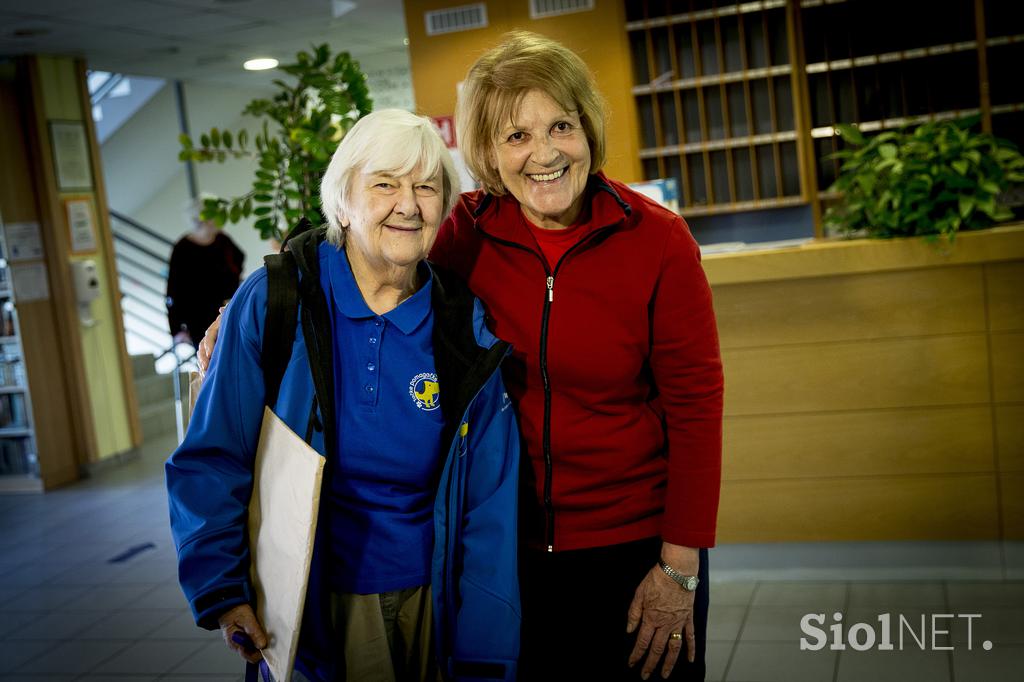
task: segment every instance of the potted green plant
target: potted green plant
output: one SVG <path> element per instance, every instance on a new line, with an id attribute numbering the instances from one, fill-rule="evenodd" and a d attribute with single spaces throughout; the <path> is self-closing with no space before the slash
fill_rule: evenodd
<path id="1" fill-rule="evenodd" d="M 958 231 L 979 229 L 1013 218 L 1013 213 L 999 198 L 1012 184 L 1024 182 L 1024 158 L 1011 142 L 974 130 L 979 117 L 935 121 L 867 137 L 854 125 L 837 125 L 836 129 L 847 147 L 829 157 L 842 160 L 839 177 L 828 190 L 840 193 L 840 200 L 827 210 L 824 219 L 826 230 L 850 236 L 887 237 L 923 235 L 943 235 L 952 240 Z"/>
<path id="2" fill-rule="evenodd" d="M 282 240 L 288 229 L 304 217 L 316 224 L 322 222 L 318 189 L 320 178 L 342 137 L 360 117 L 371 111 L 372 105 L 364 73 L 346 51 L 332 56 L 327 44 L 297 54 L 295 63 L 276 67 L 295 79 L 291 84 L 275 78 L 276 95 L 268 99 L 255 99 L 246 106 L 242 114 L 263 119 L 261 132 L 253 136 L 252 145 L 245 129 L 233 134 L 227 130 L 215 128 L 200 135 L 197 145 L 189 135 L 181 135 L 180 159 L 198 162 L 225 161 L 228 157 L 256 159 L 258 164 L 251 190 L 238 197 L 205 199 L 201 214 L 204 219 L 214 219 L 220 226 L 256 215 L 255 226 L 263 239 Z"/>

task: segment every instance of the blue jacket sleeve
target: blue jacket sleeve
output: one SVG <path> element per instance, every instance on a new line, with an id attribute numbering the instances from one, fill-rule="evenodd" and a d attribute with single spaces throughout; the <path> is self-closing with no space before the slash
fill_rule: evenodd
<path id="1" fill-rule="evenodd" d="M 262 418 L 264 391 L 260 354 L 267 291 L 265 270 L 259 270 L 247 279 L 227 307 L 211 362 L 184 440 L 165 465 L 171 528 L 179 558 L 179 581 L 199 626 L 215 630 L 218 616 L 238 604 L 251 603 L 254 596 L 249 578 L 249 552 L 246 534 L 247 508 L 251 494 L 254 461 Z"/>

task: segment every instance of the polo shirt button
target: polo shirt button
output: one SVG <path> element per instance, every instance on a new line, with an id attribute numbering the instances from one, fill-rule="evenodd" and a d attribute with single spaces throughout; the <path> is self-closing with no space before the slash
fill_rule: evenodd
<path id="1" fill-rule="evenodd" d="M 377 320 L 375 320 L 375 326 L 380 327 L 382 323 L 381 322 L 379 319 Z"/>
<path id="2" fill-rule="evenodd" d="M 367 365 L 367 370 L 372 371 L 376 370 L 375 369 L 375 365 L 373 362 L 369 362 Z"/>
<path id="3" fill-rule="evenodd" d="M 366 384 L 365 389 L 368 393 L 372 393 L 374 391 L 374 387 L 371 385 L 367 385 Z"/>
<path id="4" fill-rule="evenodd" d="M 370 344 L 376 344 L 377 340 L 377 338 L 375 337 L 371 337 L 368 339 Z"/>

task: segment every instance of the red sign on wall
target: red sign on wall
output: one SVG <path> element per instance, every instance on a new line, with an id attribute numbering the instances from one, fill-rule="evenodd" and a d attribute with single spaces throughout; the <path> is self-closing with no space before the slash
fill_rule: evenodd
<path id="1" fill-rule="evenodd" d="M 448 116 L 436 116 L 431 118 L 448 148 L 457 148 L 456 133 L 454 123 L 454 117 L 450 115 Z"/>

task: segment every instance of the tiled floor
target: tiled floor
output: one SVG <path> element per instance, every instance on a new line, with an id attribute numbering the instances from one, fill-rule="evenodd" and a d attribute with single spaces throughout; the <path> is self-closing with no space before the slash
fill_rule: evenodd
<path id="1" fill-rule="evenodd" d="M 891 681 L 982 682 L 1024 679 L 1024 543 L 863 543 L 843 544 L 731 545 L 712 550 L 712 603 L 708 650 L 708 680 L 738 682 L 884 682 Z M 217 634 L 196 629 L 175 581 L 174 553 L 169 534 L 161 465 L 173 444 L 172 440 L 147 444 L 140 459 L 68 488 L 39 496 L 0 496 L 0 680 L 235 681 L 241 678 L 240 660 L 226 650 Z M 880 614 L 892 613 L 892 650 L 867 649 L 800 651 L 801 620 L 808 613 L 820 613 L 831 645 L 833 613 L 843 613 L 843 633 L 859 622 L 870 624 L 881 639 Z M 972 620 L 971 649 L 967 649 L 967 618 L 931 618 L 942 614 L 982 616 Z M 921 636 L 921 616 L 927 625 L 924 651 L 914 638 Z M 122 562 L 109 561 L 135 547 L 137 553 Z M 859 641 L 865 641 L 867 628 L 858 628 Z M 981 648 L 984 640 L 992 642 L 992 650 Z"/>

